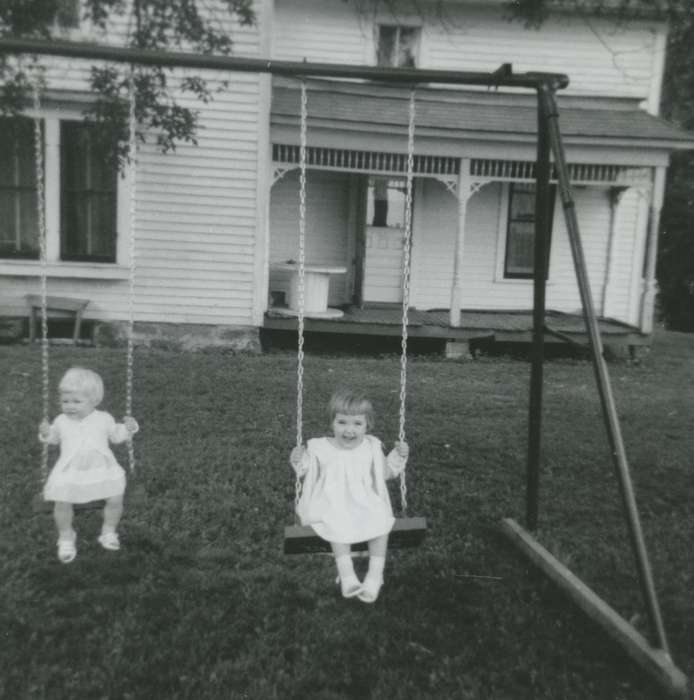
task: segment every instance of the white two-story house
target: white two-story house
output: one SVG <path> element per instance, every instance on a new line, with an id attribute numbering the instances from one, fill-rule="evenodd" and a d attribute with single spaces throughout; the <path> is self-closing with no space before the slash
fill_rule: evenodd
<path id="1" fill-rule="evenodd" d="M 293 327 L 296 302 L 291 262 L 298 259 L 299 202 L 300 82 L 263 73 L 204 72 L 214 88 L 224 86 L 209 104 L 198 104 L 201 125 L 197 146 L 184 144 L 163 155 L 151 139 L 139 149 L 132 233 L 127 173 L 121 177 L 91 156 L 89 126 L 81 122 L 89 61 L 44 57 L 49 77 L 38 111 L 26 110 L 43 121 L 49 295 L 89 300 L 84 317 L 97 327 L 97 341 L 128 318 L 129 267 L 135 262 L 134 312 L 138 342 L 167 337 L 185 345 L 255 346 L 260 327 Z M 396 11 L 342 0 L 257 0 L 254 27 L 232 26 L 236 55 L 275 60 L 491 72 L 510 62 L 515 73 L 542 71 L 568 74 L 570 85 L 558 94 L 560 118 L 595 309 L 629 338 L 647 340 L 653 328 L 656 240 L 669 154 L 694 146 L 694 136 L 658 118 L 667 36 L 667 24 L 647 18 L 625 22 L 558 11 L 538 30 L 509 20 L 502 1 L 419 2 Z M 537 123 L 535 94 L 526 91 L 425 84 L 415 89 L 414 176 L 409 300 L 419 328 L 430 322 L 440 338 L 469 338 L 533 307 L 534 169 Z M 388 315 L 401 302 L 409 89 L 361 81 L 311 79 L 307 81 L 306 261 L 319 283 L 311 330 L 343 333 L 376 322 L 384 333 L 396 327 Z M 26 318 L 26 295 L 38 293 L 40 283 L 32 124 L 28 121 L 0 129 L 0 315 L 6 319 Z M 547 309 L 571 317 L 581 306 L 561 204 L 554 194 L 547 285 Z M 86 27 L 69 30 L 70 40 L 94 39 Z M 101 40 L 118 42 L 118 31 Z"/>

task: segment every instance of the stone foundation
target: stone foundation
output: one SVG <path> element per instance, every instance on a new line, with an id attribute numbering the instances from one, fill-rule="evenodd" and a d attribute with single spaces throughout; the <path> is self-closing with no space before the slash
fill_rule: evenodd
<path id="1" fill-rule="evenodd" d="M 183 351 L 249 353 L 261 353 L 261 348 L 258 327 L 249 326 L 215 326 L 195 324 L 146 323 L 136 322 L 134 326 L 133 340 L 136 347 L 164 350 Z M 124 347 L 127 343 L 127 330 L 128 326 L 126 322 L 94 322 L 94 345 L 104 347 Z"/>
<path id="2" fill-rule="evenodd" d="M 4 317 L 0 319 L 0 343 L 11 343 L 20 342 L 24 336 L 26 332 L 25 324 L 27 319 L 19 318 Z"/>

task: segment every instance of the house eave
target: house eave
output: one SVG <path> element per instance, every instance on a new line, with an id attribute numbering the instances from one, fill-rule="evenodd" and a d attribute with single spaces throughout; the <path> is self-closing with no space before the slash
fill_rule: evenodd
<path id="1" fill-rule="evenodd" d="M 644 149 L 663 152 L 694 150 L 694 140 L 688 140 L 637 138 L 591 135 L 564 135 L 563 140 L 566 146 L 582 146 L 594 148 L 610 147 Z M 450 141 L 468 141 L 523 144 L 536 144 L 536 137 L 532 134 L 506 131 L 460 130 L 448 130 L 425 127 L 416 127 L 416 137 L 420 138 Z M 400 125 L 351 122 L 348 126 L 343 122 L 311 118 L 309 131 L 325 133 L 340 132 L 366 133 L 370 134 L 377 133 L 400 139 L 406 137 L 407 131 Z M 273 118 L 273 134 L 284 133 L 284 142 L 299 144 L 298 130 L 295 118 L 278 116 Z M 292 130 L 297 132 L 295 138 L 291 139 Z"/>

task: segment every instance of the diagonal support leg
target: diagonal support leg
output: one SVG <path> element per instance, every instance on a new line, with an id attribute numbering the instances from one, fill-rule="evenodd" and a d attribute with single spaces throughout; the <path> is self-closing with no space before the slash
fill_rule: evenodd
<path id="1" fill-rule="evenodd" d="M 570 179 L 558 122 L 558 111 L 553 91 L 547 84 L 539 87 L 539 94 L 544 106 L 550 143 L 557 173 L 560 194 L 566 222 L 589 341 L 592 359 L 603 415 L 620 489 L 632 546 L 637 565 L 640 583 L 653 633 L 660 649 L 669 654 L 668 644 L 656 593 L 649 559 L 645 544 L 637 506 L 606 363 L 603 356 L 602 342 L 592 299 L 576 213 L 570 185 Z"/>
<path id="2" fill-rule="evenodd" d="M 687 679 L 683 672 L 674 664 L 668 653 L 661 649 L 653 648 L 639 632 L 549 552 L 541 546 L 535 538 L 512 519 L 504 519 L 501 524 L 502 531 L 514 546 L 546 575 L 616 642 L 626 651 L 633 660 L 670 694 L 685 695 L 687 686 Z"/>

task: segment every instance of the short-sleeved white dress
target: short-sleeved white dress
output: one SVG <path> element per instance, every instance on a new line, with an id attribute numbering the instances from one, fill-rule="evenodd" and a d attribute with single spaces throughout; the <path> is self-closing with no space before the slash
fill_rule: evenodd
<path id="1" fill-rule="evenodd" d="M 398 475 L 405 463 L 394 450 L 385 458 L 380 440 L 368 434 L 359 446 L 353 449 L 342 449 L 332 444 L 328 437 L 309 439 L 300 469 L 305 475 L 301 496 L 297 510 L 301 523 L 312 527 L 319 537 L 330 542 L 351 544 L 370 540 L 390 532 L 394 523 L 394 518 L 385 479 Z"/>
<path id="2" fill-rule="evenodd" d="M 128 439 L 129 433 L 123 424 L 117 424 L 112 416 L 107 412 L 95 410 L 82 420 L 75 420 L 61 413 L 51 424 L 48 444 L 60 444 L 60 455 L 45 484 L 43 494 L 45 500 L 72 503 L 85 503 L 124 494 L 126 484 L 125 470 L 118 464 L 108 442 L 119 443 Z"/>

